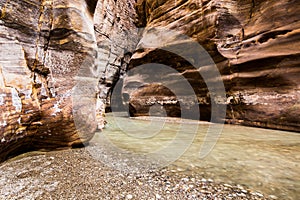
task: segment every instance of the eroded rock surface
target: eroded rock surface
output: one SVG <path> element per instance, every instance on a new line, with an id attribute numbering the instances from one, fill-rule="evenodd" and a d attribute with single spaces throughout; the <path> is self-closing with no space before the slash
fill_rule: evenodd
<path id="1" fill-rule="evenodd" d="M 131 116 L 146 115 L 151 111 L 156 115 L 182 116 L 182 104 L 196 113 L 199 106 L 201 112 L 200 119 L 211 120 L 211 104 L 219 102 L 207 88 L 207 84 L 191 64 L 178 55 L 159 48 L 148 48 L 142 43 L 136 48 L 136 42 L 150 39 L 137 37 L 136 25 L 141 28 L 158 27 L 177 31 L 192 38 L 204 47 L 218 67 L 225 85 L 227 98 L 222 102 L 227 105 L 226 122 L 271 128 L 300 131 L 299 120 L 300 107 L 299 76 L 299 37 L 300 25 L 299 14 L 300 8 L 296 0 L 270 1 L 249 0 L 245 1 L 190 0 L 182 1 L 130 0 L 126 1 L 104 0 L 28 0 L 0 0 L 0 161 L 12 155 L 34 149 L 49 149 L 76 146 L 89 141 L 97 128 L 104 127 L 102 115 L 106 104 L 109 108 L 110 97 L 117 80 L 126 71 L 147 63 L 161 63 L 176 69 L 180 74 L 166 74 L 171 81 L 167 83 L 180 89 L 182 77 L 187 79 L 196 93 L 196 102 L 182 90 L 179 95 L 172 92 L 170 88 L 148 83 L 146 76 L 128 76 L 124 80 L 124 100 L 128 102 Z M 181 47 L 182 41 L 173 40 L 170 46 Z M 181 51 L 193 52 L 193 48 L 186 48 Z M 121 97 L 111 104 L 120 104 Z M 136 91 L 136 85 L 142 86 Z M 150 108 L 156 104 L 155 110 Z"/>
<path id="2" fill-rule="evenodd" d="M 105 91 L 106 85 L 111 83 L 114 76 L 119 73 L 123 60 L 124 54 L 131 51 L 132 42 L 125 41 L 124 36 L 127 30 L 132 30 L 134 14 L 134 1 L 92 0 L 52 0 L 48 1 L 28 0 L 0 0 L 0 139 L 0 161 L 20 152 L 36 149 L 50 149 L 75 146 L 88 142 L 92 137 L 96 129 L 103 126 L 104 121 L 102 115 L 105 102 L 102 101 L 107 92 Z M 131 34 L 128 40 L 135 37 Z"/>
<path id="3" fill-rule="evenodd" d="M 300 100 L 299 80 L 300 70 L 299 66 L 300 62 L 300 19 L 299 15 L 300 9 L 299 3 L 295 0 L 271 1 L 252 0 L 242 1 L 193 0 L 183 1 L 174 1 L 138 0 L 136 7 L 138 15 L 137 25 L 145 28 L 160 27 L 171 30 L 175 30 L 192 38 L 204 47 L 216 64 L 222 76 L 226 90 L 227 122 L 231 123 L 296 131 L 300 131 L 299 118 L 300 109 L 299 98 Z M 139 47 L 133 55 L 129 70 L 146 63 L 162 63 L 175 69 L 190 82 L 196 94 L 201 112 L 200 119 L 210 120 L 211 114 L 211 104 L 217 102 L 211 96 L 203 79 L 191 64 L 177 55 L 162 50 L 159 46 L 155 48 L 149 48 L 140 42 Z M 144 115 L 145 109 L 150 106 L 145 103 L 150 101 L 156 105 L 163 97 L 166 102 L 174 100 L 174 96 L 162 91 L 156 95 L 145 96 L 145 87 L 149 94 L 156 89 L 155 83 L 151 90 L 151 84 L 147 83 L 148 76 L 135 74 L 134 78 L 130 76 L 124 81 L 132 116 Z M 183 42 L 174 40 L 165 46 L 178 45 Z M 151 40 L 145 36 L 141 40 Z M 136 85 L 140 85 L 140 89 L 136 90 Z M 181 112 L 177 112 L 179 117 Z"/>

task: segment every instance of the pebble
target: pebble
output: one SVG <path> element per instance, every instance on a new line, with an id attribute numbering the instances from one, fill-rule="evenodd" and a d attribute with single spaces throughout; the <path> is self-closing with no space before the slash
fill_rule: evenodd
<path id="1" fill-rule="evenodd" d="M 182 187 L 184 191 L 189 191 L 190 188 L 186 185 L 183 185 Z"/>
<path id="2" fill-rule="evenodd" d="M 242 188 L 241 192 L 247 194 L 249 192 L 247 190 L 243 189 Z"/>
<path id="3" fill-rule="evenodd" d="M 263 196 L 261 193 L 257 192 L 255 194 L 260 197 L 264 197 Z"/>
<path id="4" fill-rule="evenodd" d="M 241 190 L 245 189 L 240 185 L 237 185 L 237 188 Z"/>
<path id="5" fill-rule="evenodd" d="M 232 188 L 232 186 L 228 184 L 223 184 L 225 187 Z"/>
<path id="6" fill-rule="evenodd" d="M 189 178 L 182 178 L 183 183 L 184 182 L 188 182 L 189 180 Z"/>
<path id="7" fill-rule="evenodd" d="M 156 199 L 161 199 L 161 195 L 157 194 L 156 195 Z"/>
<path id="8" fill-rule="evenodd" d="M 269 195 L 269 199 L 270 198 L 275 200 L 279 198 L 274 195 Z"/>
<path id="9" fill-rule="evenodd" d="M 0 169 L 0 187 L 3 192 L 0 192 L 0 199 L 21 199 L 30 192 L 33 193 L 38 190 L 42 192 L 36 199 L 49 199 L 49 182 L 53 181 L 59 183 L 55 186 L 55 190 L 51 191 L 51 195 L 52 199 L 68 199 L 74 195 L 74 191 L 81 191 L 75 194 L 80 199 L 84 199 L 84 195 L 89 194 L 90 199 L 121 199 L 125 200 L 142 199 L 152 199 L 156 200 L 169 199 L 175 199 L 226 200 L 234 199 L 263 200 L 268 199 L 258 192 L 252 192 L 249 188 L 241 189 L 237 189 L 242 187 L 238 185 L 233 185 L 222 183 L 216 181 L 212 182 L 212 179 L 202 178 L 206 175 L 196 174 L 172 173 L 169 169 L 135 174 L 136 173 L 122 173 L 106 166 L 100 163 L 96 163 L 91 159 L 86 159 L 89 155 L 80 150 L 65 151 L 57 153 L 53 152 L 48 156 L 46 161 L 43 155 L 34 157 L 31 159 L 22 160 L 22 166 L 19 159 L 17 164 L 13 161 L 7 165 L 3 165 Z M 21 186 L 28 188 L 28 190 L 19 190 L 20 195 L 15 192 L 16 188 L 20 187 L 20 178 L 16 177 L 25 164 L 30 171 L 30 177 L 39 177 L 39 182 L 35 182 L 29 178 L 22 182 Z M 92 174 L 94 179 L 88 180 L 92 187 L 81 187 L 87 183 L 81 178 L 90 176 Z M 62 170 L 50 170 L 54 173 L 41 175 L 45 170 L 56 169 Z M 274 200 L 279 199 L 275 196 L 268 196 L 268 198 Z M 72 173 L 66 173 L 70 168 Z M 81 152 L 76 155 L 72 152 Z M 63 165 L 64 161 L 68 163 Z"/>
<path id="10" fill-rule="evenodd" d="M 185 171 L 185 170 L 181 168 L 177 168 L 178 173 L 179 172 L 181 172 Z"/>
<path id="11" fill-rule="evenodd" d="M 245 197 L 247 196 L 243 193 L 238 193 L 237 196 L 241 197 Z"/>

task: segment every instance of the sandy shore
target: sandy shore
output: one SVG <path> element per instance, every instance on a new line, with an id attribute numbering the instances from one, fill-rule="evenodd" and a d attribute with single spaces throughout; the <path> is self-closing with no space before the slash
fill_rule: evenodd
<path id="1" fill-rule="evenodd" d="M 235 199 L 273 199 L 269 196 L 265 197 L 261 194 L 249 189 L 224 183 L 217 183 L 206 177 L 202 177 L 196 174 L 188 175 L 182 172 L 165 168 L 159 170 L 145 171 L 140 173 L 134 172 L 121 172 L 110 167 L 94 159 L 85 148 L 59 151 L 43 153 L 39 152 L 35 152 L 23 155 L 5 162 L 0 165 L 0 199 L 176 199 L 180 200 L 185 199 L 212 199 L 216 200 Z"/>

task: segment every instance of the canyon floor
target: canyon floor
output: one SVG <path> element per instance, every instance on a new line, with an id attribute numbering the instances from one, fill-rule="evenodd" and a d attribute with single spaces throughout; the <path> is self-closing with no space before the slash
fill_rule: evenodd
<path id="1" fill-rule="evenodd" d="M 161 118 L 150 118 L 132 119 L 121 116 L 114 116 L 110 114 L 106 116 L 107 123 L 106 128 L 101 132 L 97 132 L 89 144 L 81 148 L 47 152 L 43 151 L 29 152 L 10 159 L 0 164 L 0 199 L 11 200 L 30 199 L 180 199 L 211 199 L 215 200 L 234 199 L 276 199 L 295 200 L 299 199 L 300 177 L 299 169 L 300 135 L 296 133 L 239 126 L 225 125 L 216 141 L 212 140 L 215 136 L 207 133 L 211 124 L 192 120 Z M 203 159 L 199 154 L 205 143 L 216 142 L 212 150 Z M 184 144 L 192 143 L 185 148 L 180 148 L 180 142 Z M 174 147 L 169 148 L 170 143 Z M 157 151 L 157 154 L 150 154 Z"/>
<path id="2" fill-rule="evenodd" d="M 86 148 L 49 152 L 33 152 L 21 155 L 5 162 L 0 165 L 0 199 L 216 199 L 276 199 L 276 196 L 268 196 L 244 187 L 240 185 L 232 185 L 215 181 L 206 177 L 202 177 L 196 174 L 187 174 L 179 169 L 171 170 L 167 168 L 145 172 L 138 173 L 133 171 L 131 173 L 118 171 L 94 159 Z"/>

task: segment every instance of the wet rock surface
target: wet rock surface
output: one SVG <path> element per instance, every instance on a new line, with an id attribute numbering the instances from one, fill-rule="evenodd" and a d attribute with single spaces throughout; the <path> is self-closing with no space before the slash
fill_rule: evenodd
<path id="1" fill-rule="evenodd" d="M 190 175 L 174 170 L 164 169 L 139 173 L 139 172 L 126 173 L 118 171 L 108 167 L 92 157 L 86 149 L 65 150 L 65 151 L 42 153 L 34 152 L 26 155 L 22 155 L 6 162 L 0 164 L 0 198 L 4 199 L 104 199 L 205 199 L 251 199 L 256 200 L 273 198 L 251 190 L 238 185 L 232 185 L 224 183 L 217 183 L 210 179 L 206 179 L 196 174 Z"/>
<path id="2" fill-rule="evenodd" d="M 168 1 L 138 0 L 136 7 L 138 16 L 136 24 L 147 29 L 155 27 L 162 27 L 167 30 L 176 30 L 200 43 L 210 55 L 218 68 L 225 86 L 227 111 L 226 116 L 226 122 L 230 123 L 269 128 L 300 131 L 299 124 L 299 73 L 300 56 L 299 45 L 300 31 L 299 14 L 300 8 L 297 1 L 261 1 L 257 0 L 251 1 L 218 1 L 210 0 Z M 195 91 L 198 102 L 177 99 L 183 103 L 199 105 L 201 113 L 200 119 L 211 120 L 211 107 L 216 101 L 205 84 L 211 80 L 205 80 L 193 66 L 194 63 L 188 62 L 180 56 L 164 50 L 168 46 L 179 46 L 185 41 L 173 39 L 160 46 L 158 45 L 151 48 L 141 41 L 130 62 L 129 69 L 133 69 L 147 63 L 161 63 L 178 71 L 177 79 L 174 74 L 164 74 L 163 77 L 170 76 L 175 77 L 172 84 L 180 87 L 180 80 L 175 83 L 179 76 L 186 78 Z M 138 73 L 124 81 L 132 116 L 144 115 L 149 106 L 145 102 L 151 101 L 157 105 L 162 96 L 165 101 L 171 101 L 175 98 L 162 90 L 155 95 L 144 96 L 146 86 L 149 93 L 156 90 L 156 85 L 152 86 L 147 81 L 156 71 L 146 75 Z M 140 41 L 152 40 L 149 35 L 145 34 Z M 182 52 L 189 51 L 188 44 L 185 44 Z M 168 105 L 176 110 L 176 106 L 169 104 Z M 206 67 L 204 61 L 202 68 Z"/>

